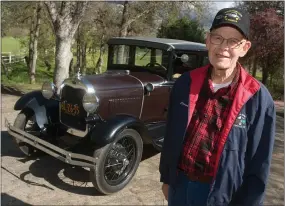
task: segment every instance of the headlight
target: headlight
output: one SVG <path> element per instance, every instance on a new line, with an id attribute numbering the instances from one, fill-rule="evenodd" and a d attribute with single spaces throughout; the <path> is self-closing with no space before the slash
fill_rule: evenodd
<path id="1" fill-rule="evenodd" d="M 55 91 L 55 86 L 54 84 L 49 82 L 45 82 L 44 84 L 43 82 L 42 89 L 42 95 L 47 99 L 49 99 L 54 95 Z"/>
<path id="2" fill-rule="evenodd" d="M 91 113 L 95 113 L 99 106 L 99 100 L 95 94 L 86 93 L 83 98 L 83 108 L 84 108 L 86 112 Z"/>

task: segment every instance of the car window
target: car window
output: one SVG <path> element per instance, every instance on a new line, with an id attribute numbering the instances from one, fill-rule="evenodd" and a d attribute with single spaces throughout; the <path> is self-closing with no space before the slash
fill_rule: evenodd
<path id="1" fill-rule="evenodd" d="M 196 54 L 178 53 L 176 54 L 177 56 L 175 60 L 174 59 L 173 72 L 173 78 L 175 79 L 179 77 L 182 74 L 187 71 L 195 69 L 197 66 L 198 56 Z M 187 54 L 189 58 L 187 62 L 182 62 L 181 59 L 181 55 L 183 54 Z"/>
<path id="2" fill-rule="evenodd" d="M 162 65 L 163 63 L 163 54 L 162 50 L 152 48 L 140 47 L 136 47 L 135 60 L 135 65 L 138 66 L 151 66 L 149 65 L 155 66 Z"/>
<path id="3" fill-rule="evenodd" d="M 135 65 L 138 66 L 145 66 L 149 64 L 150 64 L 151 60 L 151 50 L 150 48 L 142 47 L 136 47 L 135 60 Z"/>
<path id="4" fill-rule="evenodd" d="M 126 45 L 115 45 L 113 49 L 114 49 L 113 54 L 114 52 L 113 60 L 112 64 L 123 64 L 127 65 L 129 62 L 129 57 L 130 47 Z"/>
<path id="5" fill-rule="evenodd" d="M 168 53 L 161 51 L 163 50 L 153 48 L 141 47 L 136 47 L 135 54 L 135 66 L 141 67 L 141 69 L 151 72 L 154 72 L 159 75 L 164 76 L 165 76 L 167 72 L 168 58 Z"/>

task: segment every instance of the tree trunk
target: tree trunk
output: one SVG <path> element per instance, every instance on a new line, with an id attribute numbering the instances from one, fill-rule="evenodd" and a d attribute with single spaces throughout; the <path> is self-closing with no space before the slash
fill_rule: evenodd
<path id="1" fill-rule="evenodd" d="M 252 61 L 253 63 L 252 59 L 249 59 L 248 62 L 248 72 L 251 73 L 252 69 Z"/>
<path id="2" fill-rule="evenodd" d="M 45 1 L 46 6 L 50 17 L 53 24 L 54 31 L 56 38 L 55 66 L 54 83 L 58 89 L 64 80 L 69 77 L 69 69 L 70 65 L 73 55 L 71 51 L 72 41 L 86 10 L 89 1 L 65 1 L 61 2 L 61 6 L 59 10 L 56 3 L 52 1 Z M 56 91 L 59 93 L 59 90 Z"/>
<path id="3" fill-rule="evenodd" d="M 257 65 L 257 59 L 254 55 L 253 61 L 252 74 L 253 77 L 256 77 Z"/>
<path id="4" fill-rule="evenodd" d="M 8 70 L 6 66 L 3 61 L 3 59 L 1 59 L 1 65 L 5 74 L 5 75 L 9 80 L 8 71 Z"/>
<path id="5" fill-rule="evenodd" d="M 30 83 L 33 84 L 34 84 L 36 80 L 35 77 L 36 70 L 37 54 L 38 41 L 39 33 L 40 28 L 41 18 L 42 2 L 41 2 L 37 4 L 37 9 L 36 22 L 33 41 L 33 52 L 31 64 L 30 73 Z"/>
<path id="6" fill-rule="evenodd" d="M 262 71 L 262 83 L 265 85 L 267 85 L 267 83 L 269 75 L 270 61 L 270 57 L 268 57 L 267 60 L 266 64 L 263 66 Z"/>
<path id="7" fill-rule="evenodd" d="M 73 67 L 73 58 L 72 58 L 69 65 L 69 74 L 70 76 L 73 72 L 74 74 Z"/>
<path id="8" fill-rule="evenodd" d="M 96 68 L 97 73 L 100 73 L 98 74 L 102 73 L 103 58 L 104 52 L 104 45 L 101 45 L 100 47 L 100 51 L 98 60 L 95 68 Z"/>
<path id="9" fill-rule="evenodd" d="M 44 61 L 45 65 L 46 66 L 48 71 L 52 70 L 51 69 L 51 63 L 47 60 L 49 59 L 45 59 Z"/>
<path id="10" fill-rule="evenodd" d="M 81 71 L 82 67 L 81 69 L 82 65 L 81 58 L 81 47 L 80 32 L 80 27 L 78 27 L 76 42 L 77 42 L 76 53 L 77 60 L 76 63 L 76 69 L 75 69 L 76 71 L 73 71 L 76 73 L 78 69 L 79 67 Z"/>
<path id="11" fill-rule="evenodd" d="M 132 18 L 129 17 L 129 5 L 128 1 L 124 1 L 122 16 L 122 19 L 120 24 L 119 37 L 126 37 L 128 34 L 128 29 L 130 25 L 138 19 L 142 17 L 151 11 L 154 8 L 148 8 L 146 9 L 142 12 L 138 13 Z M 117 57 L 117 63 L 121 64 L 124 63 L 123 60 L 125 47 L 123 46 L 118 46 Z"/>
<path id="12" fill-rule="evenodd" d="M 34 35 L 34 31 L 35 17 L 35 13 L 32 17 L 31 21 L 30 30 L 29 48 L 29 55 L 26 61 L 28 65 L 29 76 L 29 78 L 31 74 L 30 73 L 32 69 L 32 65 L 33 53 L 34 52 L 33 49 Z M 36 12 L 35 10 L 34 12 Z"/>
<path id="13" fill-rule="evenodd" d="M 102 73 L 103 58 L 100 56 L 99 57 L 95 68 L 96 74 L 98 74 Z"/>
<path id="14" fill-rule="evenodd" d="M 85 42 L 86 43 L 82 43 L 81 46 L 81 60 L 82 66 L 81 64 L 82 70 L 82 74 L 85 75 L 86 73 L 86 57 L 87 43 Z"/>
<path id="15" fill-rule="evenodd" d="M 103 34 L 101 37 L 100 46 L 99 57 L 95 68 L 98 74 L 99 72 L 99 74 L 102 73 L 103 58 L 104 52 L 105 52 L 103 38 L 104 40 L 105 35 Z"/>
<path id="16" fill-rule="evenodd" d="M 267 81 L 269 76 L 269 73 L 267 68 L 263 68 L 262 71 L 262 83 L 265 85 L 267 85 Z"/>
<path id="17" fill-rule="evenodd" d="M 55 66 L 54 84 L 55 84 L 57 88 L 59 88 L 63 81 L 65 79 L 69 77 L 69 72 L 68 72 L 71 60 L 73 55 L 72 54 L 71 50 L 72 42 L 72 38 L 68 38 L 60 39 L 57 34 L 56 39 L 56 47 L 55 62 L 56 68 Z"/>
<path id="18" fill-rule="evenodd" d="M 128 27 L 127 23 L 128 15 L 128 1 L 125 1 L 124 4 L 123 10 L 121 23 L 120 26 L 119 37 L 126 37 L 127 35 L 127 31 Z M 119 47 L 118 45 L 117 58 L 117 63 L 119 64 L 123 64 L 124 52 L 124 47 L 125 46 L 121 45 Z"/>
<path id="19" fill-rule="evenodd" d="M 28 56 L 26 56 L 24 57 L 28 70 L 29 72 L 30 70 L 30 60 Z"/>
<path id="20" fill-rule="evenodd" d="M 124 5 L 123 9 L 122 18 L 120 26 L 119 36 L 121 37 L 125 37 L 127 34 L 127 25 L 126 25 L 127 23 L 129 10 L 128 8 L 129 4 L 128 1 L 125 1 L 123 7 Z"/>

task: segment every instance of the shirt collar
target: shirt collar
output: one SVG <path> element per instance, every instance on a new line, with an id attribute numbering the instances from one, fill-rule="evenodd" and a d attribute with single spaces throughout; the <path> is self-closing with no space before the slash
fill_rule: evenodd
<path id="1" fill-rule="evenodd" d="M 229 89 L 226 91 L 232 92 L 230 93 L 234 92 L 234 91 L 240 80 L 240 75 L 241 69 L 240 64 L 237 64 L 236 68 L 237 70 L 235 75 L 230 85 L 225 88 Z M 209 69 L 208 69 L 206 78 L 206 82 L 208 82 L 208 87 L 212 93 L 214 93 L 213 86 L 211 78 L 211 74 L 213 69 L 213 67 L 214 66 L 210 65 Z"/>

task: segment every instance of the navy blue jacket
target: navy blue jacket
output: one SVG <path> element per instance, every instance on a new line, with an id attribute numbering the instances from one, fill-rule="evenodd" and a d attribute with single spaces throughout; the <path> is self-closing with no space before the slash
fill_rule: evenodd
<path id="1" fill-rule="evenodd" d="M 241 67 L 240 82 L 238 86 L 234 101 L 223 130 L 217 159 L 215 161 L 216 169 L 215 178 L 211 185 L 211 190 L 208 197 L 208 205 L 236 205 L 249 206 L 262 205 L 265 194 L 266 186 L 269 174 L 274 142 L 275 130 L 276 113 L 273 99 L 264 85 L 252 77 Z M 173 185 L 176 183 L 177 167 L 182 150 L 184 138 L 187 127 L 190 122 L 192 115 L 203 81 L 206 76 L 206 72 L 210 65 L 185 73 L 177 79 L 173 87 L 170 97 L 170 102 L 168 111 L 167 126 L 160 162 L 159 168 L 161 175 L 160 181 L 167 184 Z"/>

